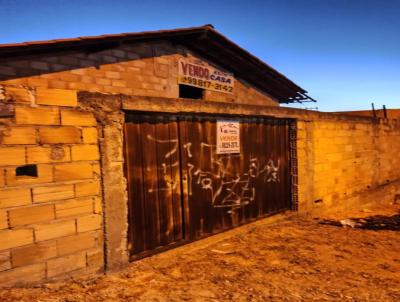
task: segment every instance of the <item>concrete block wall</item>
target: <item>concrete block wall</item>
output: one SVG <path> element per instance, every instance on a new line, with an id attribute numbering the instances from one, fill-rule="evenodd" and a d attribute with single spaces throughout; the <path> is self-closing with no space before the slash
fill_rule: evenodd
<path id="1" fill-rule="evenodd" d="M 121 46 L 117 48 L 89 53 L 82 51 L 35 55 L 35 56 L 0 59 L 0 83 L 22 85 L 34 87 L 109 93 L 131 95 L 176 98 L 180 95 L 177 81 L 178 71 L 178 59 L 183 56 L 187 56 L 197 60 L 203 60 L 183 47 L 173 45 L 167 42 L 159 43 L 146 43 Z M 205 91 L 205 99 L 211 101 L 278 106 L 277 102 L 270 96 L 259 91 L 241 79 L 235 78 L 234 94 L 228 94 L 210 91 Z"/>
<path id="2" fill-rule="evenodd" d="M 101 190 L 97 124 L 92 114 L 77 111 L 77 91 L 39 88 L 35 89 L 10 86 L 2 86 L 0 90 L 0 102 L 11 104 L 14 110 L 14 116 L 7 118 L 0 118 L 0 285 L 5 286 L 17 283 L 27 283 L 70 276 L 84 272 L 102 271 L 103 267 L 102 195 Z M 37 174 L 28 172 L 27 165 L 37 169 Z"/>
<path id="3" fill-rule="evenodd" d="M 400 194 L 400 159 L 399 155 L 400 149 L 400 123 L 395 120 L 390 120 L 354 119 L 350 117 L 338 119 L 332 114 L 330 119 L 316 119 L 298 122 L 298 151 L 300 211 L 319 212 L 327 212 L 350 208 L 366 208 L 373 204 L 388 204 L 394 201 L 395 194 Z"/>
<path id="4" fill-rule="evenodd" d="M 8 118 L 0 118 L 0 285 L 5 286 L 21 282 L 35 282 L 102 270 L 105 263 L 107 270 L 118 270 L 126 266 L 128 262 L 126 181 L 123 172 L 123 138 L 124 110 L 184 112 L 190 113 L 259 115 L 292 118 L 297 120 L 298 130 L 297 136 L 299 195 L 299 211 L 312 213 L 325 212 L 356 206 L 365 207 L 373 203 L 389 204 L 396 194 L 400 194 L 400 157 L 400 122 L 393 120 L 376 120 L 285 108 L 204 102 L 200 106 L 197 100 L 176 100 L 138 97 L 80 92 L 78 101 L 76 91 L 65 89 L 49 89 L 41 87 L 0 86 L 0 102 L 11 105 L 15 112 Z M 17 168 L 36 164 L 38 177 L 17 175 Z"/>

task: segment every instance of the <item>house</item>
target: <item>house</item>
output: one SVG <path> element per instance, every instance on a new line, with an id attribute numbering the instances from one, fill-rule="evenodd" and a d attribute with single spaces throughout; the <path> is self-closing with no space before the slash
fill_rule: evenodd
<path id="1" fill-rule="evenodd" d="M 366 205 L 378 201 L 388 204 L 400 190 L 399 153 L 400 147 L 400 126 L 398 120 L 383 120 L 279 107 L 283 104 L 311 100 L 305 90 L 219 33 L 210 25 L 192 28 L 30 42 L 0 46 L 0 284 L 4 286 L 43 281 L 96 272 L 119 270 L 133 260 L 277 213 L 289 210 L 312 213 Z M 217 133 L 218 128 L 229 128 L 228 133 Z"/>

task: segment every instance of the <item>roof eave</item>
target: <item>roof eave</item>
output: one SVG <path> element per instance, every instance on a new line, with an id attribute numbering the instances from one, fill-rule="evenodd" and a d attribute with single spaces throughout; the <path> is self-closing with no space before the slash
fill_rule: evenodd
<path id="1" fill-rule="evenodd" d="M 0 45 L 0 53 L 3 59 L 11 57 L 30 55 L 34 55 L 42 53 L 79 50 L 83 49 L 88 52 L 99 47 L 104 49 L 115 48 L 122 44 L 134 43 L 158 40 L 172 40 L 185 46 L 192 50 L 202 52 L 202 55 L 215 58 L 207 51 L 201 50 L 199 42 L 208 43 L 209 48 L 213 47 L 218 54 L 222 54 L 220 57 L 225 59 L 220 61 L 235 72 L 240 77 L 249 82 L 262 91 L 269 94 L 281 103 L 293 103 L 307 100 L 316 101 L 306 95 L 306 91 L 270 66 L 233 42 L 215 30 L 212 25 L 204 25 L 204 26 L 170 30 L 150 31 L 135 33 L 127 33 L 97 36 L 81 37 L 69 39 L 60 39 Z M 245 70 L 250 70 L 254 71 L 254 76 L 250 76 Z M 238 60 L 243 64 L 237 64 Z"/>

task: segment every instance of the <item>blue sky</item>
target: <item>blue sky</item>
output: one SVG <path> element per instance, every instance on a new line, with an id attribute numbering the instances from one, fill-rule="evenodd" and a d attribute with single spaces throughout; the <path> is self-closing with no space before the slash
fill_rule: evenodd
<path id="1" fill-rule="evenodd" d="M 211 23 L 223 34 L 279 71 L 308 91 L 311 96 L 318 100 L 317 104 L 309 103 L 299 107 L 317 107 L 323 111 L 369 109 L 373 101 L 376 107 L 380 107 L 384 104 L 389 108 L 400 108 L 400 0 L 292 0 L 238 1 L 234 0 L 206 1 L 187 0 L 153 1 L 116 0 L 112 1 L 74 0 L 0 0 L 0 43 L 8 43 L 59 38 L 195 26 Z"/>

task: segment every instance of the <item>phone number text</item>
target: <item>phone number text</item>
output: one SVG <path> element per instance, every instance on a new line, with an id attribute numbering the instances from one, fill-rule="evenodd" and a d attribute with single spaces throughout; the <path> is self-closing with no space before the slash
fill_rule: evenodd
<path id="1" fill-rule="evenodd" d="M 185 76 L 181 76 L 179 82 L 185 84 L 194 85 L 192 86 L 202 87 L 206 89 L 221 91 L 222 92 L 233 93 L 233 87 L 227 85 L 216 83 L 210 81 L 198 79 L 191 77 Z"/>

